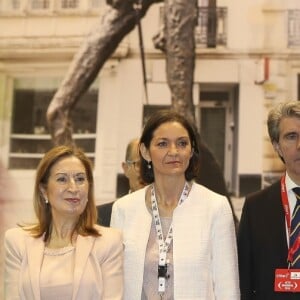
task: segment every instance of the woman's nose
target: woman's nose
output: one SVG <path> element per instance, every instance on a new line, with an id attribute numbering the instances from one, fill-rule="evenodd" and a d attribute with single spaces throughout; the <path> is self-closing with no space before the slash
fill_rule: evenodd
<path id="1" fill-rule="evenodd" d="M 78 187 L 74 178 L 70 178 L 70 179 L 68 183 L 68 189 L 74 191 L 75 191 L 79 188 Z"/>
<path id="2" fill-rule="evenodd" d="M 177 145 L 175 144 L 171 144 L 169 148 L 169 149 L 168 153 L 171 154 L 177 154 L 178 150 Z"/>

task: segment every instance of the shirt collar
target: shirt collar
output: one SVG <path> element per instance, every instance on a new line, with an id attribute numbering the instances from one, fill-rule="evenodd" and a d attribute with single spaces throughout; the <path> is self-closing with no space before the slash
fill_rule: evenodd
<path id="1" fill-rule="evenodd" d="M 299 187 L 296 183 L 292 181 L 292 180 L 289 176 L 287 172 L 286 173 L 285 180 L 286 188 L 287 192 L 293 191 L 292 190 L 293 188 L 298 187 Z"/>
<path id="2" fill-rule="evenodd" d="M 290 205 L 290 211 L 293 212 L 297 200 L 295 195 L 292 189 L 296 187 L 298 187 L 298 185 L 294 182 L 292 180 L 289 176 L 287 172 L 286 171 L 285 179 L 286 189 L 288 197 L 289 207 Z"/>

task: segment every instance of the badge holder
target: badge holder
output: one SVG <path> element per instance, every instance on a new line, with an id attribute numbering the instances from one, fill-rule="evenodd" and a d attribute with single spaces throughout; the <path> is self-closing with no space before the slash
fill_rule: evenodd
<path id="1" fill-rule="evenodd" d="M 166 279 L 170 277 L 169 276 L 167 273 L 167 265 L 162 265 L 164 266 L 159 265 L 158 268 L 158 292 L 160 293 L 164 293 L 165 291 L 165 287 Z"/>
<path id="2" fill-rule="evenodd" d="M 300 269 L 277 269 L 276 268 L 275 273 L 274 291 L 279 292 L 300 292 Z"/>

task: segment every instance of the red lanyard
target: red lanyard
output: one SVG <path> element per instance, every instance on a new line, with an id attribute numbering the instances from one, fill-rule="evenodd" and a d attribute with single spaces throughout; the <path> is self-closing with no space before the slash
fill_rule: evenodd
<path id="1" fill-rule="evenodd" d="M 291 220 L 290 209 L 288 199 L 285 182 L 285 174 L 281 179 L 281 197 L 282 203 L 284 210 L 287 228 L 288 230 L 288 235 L 290 238 L 291 228 Z M 295 242 L 292 246 L 292 248 L 290 244 L 289 246 L 288 253 L 288 261 L 289 263 L 293 261 L 293 257 L 295 252 L 297 251 L 300 246 L 300 236 L 298 236 Z"/>

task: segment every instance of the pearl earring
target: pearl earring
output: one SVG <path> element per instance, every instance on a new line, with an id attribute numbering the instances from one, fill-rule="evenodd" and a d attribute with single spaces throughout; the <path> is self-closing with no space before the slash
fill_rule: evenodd
<path id="1" fill-rule="evenodd" d="M 45 203 L 48 204 L 49 202 L 47 197 L 45 197 Z"/>
<path id="2" fill-rule="evenodd" d="M 149 160 L 147 166 L 149 170 L 152 168 L 151 164 L 151 160 L 150 162 Z"/>

